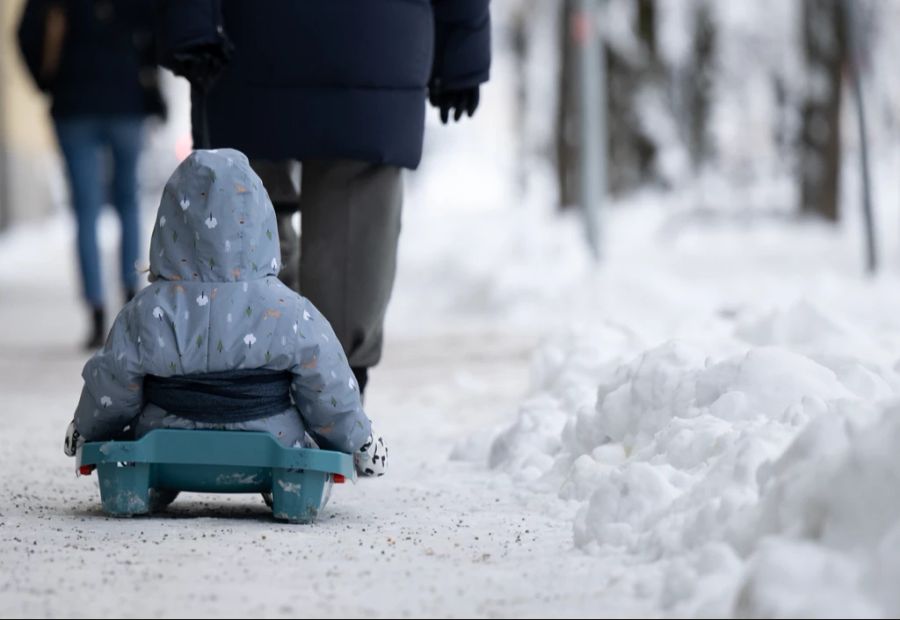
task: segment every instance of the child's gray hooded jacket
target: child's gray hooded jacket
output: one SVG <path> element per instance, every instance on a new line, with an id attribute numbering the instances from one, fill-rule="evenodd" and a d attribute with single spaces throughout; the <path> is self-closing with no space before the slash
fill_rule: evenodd
<path id="1" fill-rule="evenodd" d="M 282 284 L 276 276 L 280 266 L 276 219 L 268 196 L 243 153 L 228 149 L 194 152 L 176 170 L 165 187 L 151 239 L 150 269 L 152 284 L 140 292 L 118 315 L 103 349 L 88 361 L 83 372 L 85 384 L 75 415 L 75 427 L 87 441 L 107 439 L 117 435 L 140 414 L 145 405 L 142 380 L 148 375 L 166 377 L 260 368 L 292 372 L 291 395 L 308 432 L 321 447 L 350 453 L 356 451 L 370 435 L 370 423 L 362 409 L 359 392 L 343 351 L 328 322 L 311 303 Z"/>

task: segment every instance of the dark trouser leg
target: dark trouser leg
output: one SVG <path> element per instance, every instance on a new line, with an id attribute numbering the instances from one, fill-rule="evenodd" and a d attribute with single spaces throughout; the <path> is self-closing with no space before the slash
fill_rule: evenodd
<path id="1" fill-rule="evenodd" d="M 252 160 L 251 165 L 260 178 L 275 208 L 280 245 L 282 268 L 278 276 L 284 284 L 294 290 L 299 292 L 300 241 L 291 221 L 298 208 L 299 195 L 297 162 L 287 161 Z"/>
<path id="2" fill-rule="evenodd" d="M 107 120 L 104 127 L 113 157 L 113 201 L 120 219 L 122 233 L 121 238 L 120 263 L 121 277 L 126 298 L 130 299 L 138 289 L 138 273 L 136 265 L 140 252 L 139 218 L 137 173 L 138 161 L 142 147 L 143 127 L 143 119 L 139 117 L 125 117 Z"/>
<path id="3" fill-rule="evenodd" d="M 384 320 L 394 281 L 401 220 L 402 196 L 402 173 L 398 167 L 345 160 L 324 161 L 310 160 L 302 163 L 302 189 L 300 201 L 303 248 L 300 265 L 300 290 L 327 318 L 342 344 L 352 368 L 367 368 L 376 365 L 381 357 Z"/>
<path id="4" fill-rule="evenodd" d="M 103 144 L 98 120 L 89 118 L 56 119 L 55 124 L 58 141 L 66 163 L 72 204 L 75 212 L 77 225 L 77 245 L 83 293 L 89 307 L 90 332 L 85 347 L 92 350 L 101 347 L 106 335 L 103 286 L 100 263 L 100 255 L 97 237 L 97 226 L 103 200 L 103 178 L 101 160 Z"/>
<path id="5" fill-rule="evenodd" d="M 71 200 L 76 217 L 77 229 L 77 246 L 84 298 L 93 308 L 103 307 L 104 300 L 97 235 L 97 225 L 103 199 L 103 178 L 101 161 L 102 145 L 97 122 L 91 119 L 56 120 L 56 131 L 59 143 L 67 168 Z"/>
<path id="6" fill-rule="evenodd" d="M 300 239 L 293 225 L 293 217 L 294 213 L 276 206 L 276 214 L 282 261 L 282 268 L 278 276 L 284 284 L 293 290 L 299 292 Z"/>

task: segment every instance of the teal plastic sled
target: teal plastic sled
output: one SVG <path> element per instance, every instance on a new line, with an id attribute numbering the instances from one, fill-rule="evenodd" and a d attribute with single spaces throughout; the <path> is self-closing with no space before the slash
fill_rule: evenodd
<path id="1" fill-rule="evenodd" d="M 114 516 L 130 516 L 148 514 L 153 510 L 153 496 L 178 491 L 225 493 L 271 493 L 274 518 L 294 523 L 312 523 L 327 501 L 333 484 L 355 476 L 352 456 L 343 453 L 316 449 L 282 447 L 272 435 L 262 432 L 239 432 L 196 430 L 155 430 L 136 441 L 87 442 L 80 451 L 79 470 L 84 475 L 97 468 L 103 511 Z"/>

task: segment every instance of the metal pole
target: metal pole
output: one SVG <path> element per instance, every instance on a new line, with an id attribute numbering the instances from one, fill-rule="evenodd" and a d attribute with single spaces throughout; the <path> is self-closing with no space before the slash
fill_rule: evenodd
<path id="1" fill-rule="evenodd" d="M 597 0 L 577 0 L 571 30 L 579 66 L 579 125 L 580 129 L 579 154 L 580 200 L 585 222 L 587 240 L 594 258 L 599 260 L 601 230 L 600 213 L 606 194 L 606 100 L 605 53 L 604 46 L 598 44 Z"/>
<path id="2" fill-rule="evenodd" d="M 868 156 L 868 145 L 864 99 L 862 89 L 862 79 L 863 59 L 857 7 L 853 0 L 844 0 L 843 5 L 849 52 L 849 75 L 855 104 L 860 146 L 860 169 L 866 250 L 867 270 L 870 274 L 877 272 L 877 251 L 874 218 L 871 191 L 870 170 Z"/>

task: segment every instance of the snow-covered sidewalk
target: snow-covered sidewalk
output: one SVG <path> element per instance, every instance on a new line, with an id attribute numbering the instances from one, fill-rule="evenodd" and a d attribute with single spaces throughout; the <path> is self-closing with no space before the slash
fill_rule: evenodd
<path id="1" fill-rule="evenodd" d="M 842 228 L 800 223 L 787 216 L 733 211 L 725 195 L 717 211 L 697 211 L 688 195 L 649 195 L 605 213 L 604 263 L 595 269 L 587 258 L 577 220 L 553 214 L 545 171 L 529 171 L 529 192 L 517 199 L 507 150 L 492 132 L 498 123 L 476 120 L 464 134 L 442 129 L 421 171 L 409 177 L 397 286 L 388 316 L 386 356 L 372 376 L 366 407 L 390 442 L 389 476 L 336 489 L 325 515 L 313 527 L 275 524 L 260 498 L 184 495 L 164 517 L 110 520 L 100 513 L 96 478 L 76 479 L 61 442 L 81 387 L 83 310 L 78 304 L 71 228 L 65 217 L 0 236 L 0 616 L 356 616 L 379 617 L 432 616 L 898 616 L 900 567 L 900 293 L 894 235 L 884 226 L 886 274 L 872 280 L 861 275 L 861 253 L 852 215 Z M 116 237 L 111 216 L 104 224 L 107 239 Z"/>
<path id="2" fill-rule="evenodd" d="M 320 523 L 305 527 L 274 523 L 260 498 L 185 495 L 162 517 L 113 521 L 100 513 L 95 479 L 75 479 L 60 442 L 80 388 L 82 315 L 76 301 L 66 222 L 8 235 L 0 246 L 0 389 L 4 432 L 0 457 L 0 616 L 224 615 L 307 616 L 896 616 L 900 529 L 900 374 L 900 291 L 895 274 L 869 281 L 857 273 L 856 247 L 843 232 L 776 219 L 706 221 L 680 217 L 658 198 L 613 213 L 606 264 L 595 270 L 584 257 L 576 222 L 527 206 L 457 212 L 436 208 L 408 212 L 384 363 L 374 373 L 366 406 L 391 443 L 391 468 L 387 478 L 339 488 Z"/>

